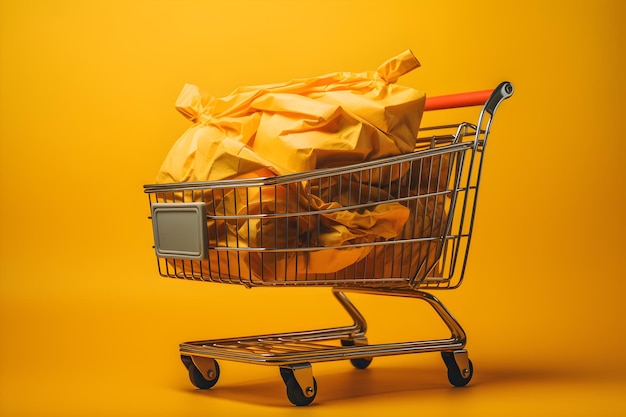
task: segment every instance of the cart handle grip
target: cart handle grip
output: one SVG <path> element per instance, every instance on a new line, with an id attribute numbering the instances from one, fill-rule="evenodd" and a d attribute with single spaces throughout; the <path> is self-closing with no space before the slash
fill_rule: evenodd
<path id="1" fill-rule="evenodd" d="M 504 99 L 509 97 L 513 92 L 513 85 L 509 82 L 502 82 L 496 89 L 476 91 L 439 96 L 427 97 L 424 109 L 426 111 L 483 105 L 489 113 L 493 113 L 498 104 Z"/>

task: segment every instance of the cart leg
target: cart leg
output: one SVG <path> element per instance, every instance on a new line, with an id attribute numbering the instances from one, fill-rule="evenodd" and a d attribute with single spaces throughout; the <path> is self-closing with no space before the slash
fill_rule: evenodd
<path id="1" fill-rule="evenodd" d="M 437 312 L 449 329 L 451 333 L 450 346 L 454 348 L 450 350 L 442 349 L 441 354 L 448 371 L 448 379 L 451 384 L 457 387 L 461 387 L 467 385 L 473 376 L 473 365 L 468 356 L 467 350 L 463 349 L 466 343 L 466 335 L 459 323 L 439 300 L 430 294 L 422 292 L 417 292 L 419 298 L 427 302 Z"/>
<path id="2" fill-rule="evenodd" d="M 390 296 L 396 296 L 421 299 L 429 304 L 441 318 L 450 331 L 451 335 L 450 339 L 442 340 L 441 350 L 456 350 L 463 349 L 466 343 L 466 334 L 461 326 L 439 299 L 429 293 L 412 290 L 400 290 L 386 289 L 382 290 L 373 288 L 349 288 L 351 289 L 333 290 L 335 296 L 341 304 L 354 320 L 353 331 L 350 338 L 352 340 L 357 340 L 365 337 L 367 326 L 365 319 L 348 298 L 343 291 L 373 295 Z"/>
<path id="3" fill-rule="evenodd" d="M 451 341 L 455 348 L 461 349 L 465 346 L 467 338 L 465 332 L 457 320 L 452 315 L 449 310 L 445 307 L 441 301 L 431 294 L 419 291 L 415 291 L 413 296 L 421 299 L 427 302 L 438 314 L 449 329 L 451 333 Z"/>
<path id="4" fill-rule="evenodd" d="M 366 321 L 364 317 L 349 299 L 343 291 L 333 290 L 333 294 L 342 306 L 350 316 L 353 320 L 353 329 L 351 334 L 350 339 L 355 341 L 360 340 L 365 340 L 366 342 L 365 334 L 367 330 L 367 325 Z"/>
<path id="5" fill-rule="evenodd" d="M 365 334 L 367 330 L 367 324 L 364 317 L 343 291 L 335 290 L 333 294 L 353 320 L 353 329 L 349 337 L 341 339 L 342 346 L 368 346 L 368 340 Z M 350 361 L 355 368 L 360 369 L 365 369 L 370 365 L 373 357 L 352 358 Z"/>
<path id="6" fill-rule="evenodd" d="M 440 352 L 448 371 L 448 378 L 451 384 L 458 387 L 467 385 L 472 377 L 473 373 L 473 365 L 465 349 L 466 341 L 466 334 L 460 324 L 452 315 L 442 302 L 430 293 L 415 290 L 391 289 L 362 288 L 356 289 L 349 288 L 342 291 L 361 293 L 372 295 L 395 296 L 414 298 L 423 300 L 433 308 L 450 331 L 450 338 L 415 342 L 409 342 L 405 344 L 389 344 L 395 348 L 402 347 L 403 351 L 420 352 L 429 352 L 436 351 Z M 361 346 L 355 342 L 365 335 L 366 326 L 362 316 L 354 306 L 341 291 L 335 290 L 336 297 L 355 320 L 355 329 L 359 328 L 348 341 L 341 340 L 344 346 Z"/>

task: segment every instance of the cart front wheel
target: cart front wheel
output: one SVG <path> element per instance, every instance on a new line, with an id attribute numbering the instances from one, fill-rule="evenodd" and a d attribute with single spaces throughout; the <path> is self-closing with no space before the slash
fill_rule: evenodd
<path id="1" fill-rule="evenodd" d="M 456 387 L 462 387 L 467 385 L 470 381 L 473 375 L 473 365 L 471 360 L 467 357 L 467 366 L 461 369 L 455 360 L 454 353 L 450 352 L 442 352 L 442 357 L 447 368 L 448 372 L 448 379 L 451 384 Z"/>
<path id="2" fill-rule="evenodd" d="M 304 393 L 301 387 L 294 378 L 290 380 L 286 384 L 286 390 L 289 401 L 293 404 L 297 406 L 305 406 L 311 404 L 315 398 L 317 393 L 317 384 L 315 378 L 313 378 L 313 387 L 306 388 L 313 391 L 310 392 L 311 396 L 307 397 Z"/>
<path id="3" fill-rule="evenodd" d="M 203 389 L 203 390 L 212 388 L 218 381 L 220 375 L 220 371 L 219 364 L 215 360 L 215 369 L 210 372 L 205 376 L 192 362 L 188 367 L 189 374 L 189 378 L 192 384 L 199 389 Z"/>
<path id="4" fill-rule="evenodd" d="M 312 377 L 312 386 L 304 388 L 306 390 L 306 394 L 302 387 L 298 382 L 294 374 L 293 370 L 286 368 L 280 368 L 280 372 L 286 387 L 286 393 L 288 398 L 291 403 L 297 406 L 306 406 L 312 403 L 316 396 L 317 392 L 317 383 L 314 377 Z"/>

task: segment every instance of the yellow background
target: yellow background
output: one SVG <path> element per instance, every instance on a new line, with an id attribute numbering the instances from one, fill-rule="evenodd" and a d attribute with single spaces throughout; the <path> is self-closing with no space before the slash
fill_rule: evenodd
<path id="1" fill-rule="evenodd" d="M 616 0 L 558 1 L 270 0 L 176 0 L 0 1 L 0 416 L 94 416 L 313 415 L 626 416 L 626 340 L 622 322 L 625 311 L 625 141 L 623 134 L 626 3 Z M 326 289 L 256 289 L 170 280 L 157 277 L 143 185 L 152 181 L 168 149 L 190 124 L 172 108 L 183 83 L 194 83 L 221 97 L 240 85 L 268 83 L 338 71 L 371 71 L 385 60 L 410 47 L 424 65 L 399 81 L 433 95 L 488 88 L 505 79 L 514 82 L 516 94 L 499 108 L 492 131 L 467 278 L 459 290 L 437 293 L 468 331 L 468 348 L 475 367 L 474 379 L 466 389 L 450 388 L 441 359 L 434 354 L 376 358 L 368 370 L 359 372 L 343 361 L 313 366 L 320 390 L 313 405 L 303 409 L 290 406 L 276 368 L 222 362 L 222 379 L 210 393 L 193 390 L 178 357 L 178 342 L 347 323 Z M 356 297 L 369 320 L 372 341 L 395 337 L 408 338 L 440 330 L 424 308 L 403 301 Z"/>

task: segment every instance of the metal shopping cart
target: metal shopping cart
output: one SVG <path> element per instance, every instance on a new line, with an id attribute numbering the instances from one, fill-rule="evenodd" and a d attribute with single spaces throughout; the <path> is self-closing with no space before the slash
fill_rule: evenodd
<path id="1" fill-rule="evenodd" d="M 468 257 L 485 148 L 494 114 L 500 103 L 513 94 L 513 87 L 508 81 L 491 90 L 428 98 L 425 111 L 483 105 L 476 124 L 464 122 L 421 128 L 415 152 L 352 165 L 274 177 L 206 182 L 147 185 L 159 274 L 166 277 L 249 286 L 327 286 L 353 320 L 353 325 L 324 329 L 188 342 L 180 344 L 180 354 L 191 381 L 199 389 L 209 389 L 216 384 L 220 375 L 218 360 L 277 366 L 286 386 L 287 396 L 294 405 L 308 405 L 316 398 L 317 388 L 311 363 L 349 359 L 356 368 L 367 368 L 373 357 L 423 352 L 440 352 L 447 368 L 450 384 L 464 387 L 473 376 L 473 366 L 465 347 L 466 335 L 459 323 L 429 290 L 456 289 L 462 282 Z M 450 331 L 450 338 L 369 345 L 366 335 L 366 321 L 345 293 L 359 293 L 420 299 L 432 307 Z M 404 209 L 406 220 L 399 235 L 389 238 L 381 237 L 349 241 L 340 246 L 326 246 L 320 237 L 327 224 L 326 217 L 342 213 L 363 213 L 392 207 Z M 319 266 L 322 259 L 352 259 L 348 265 L 339 265 L 331 273 Z M 320 206 L 313 201 L 341 202 Z"/>

